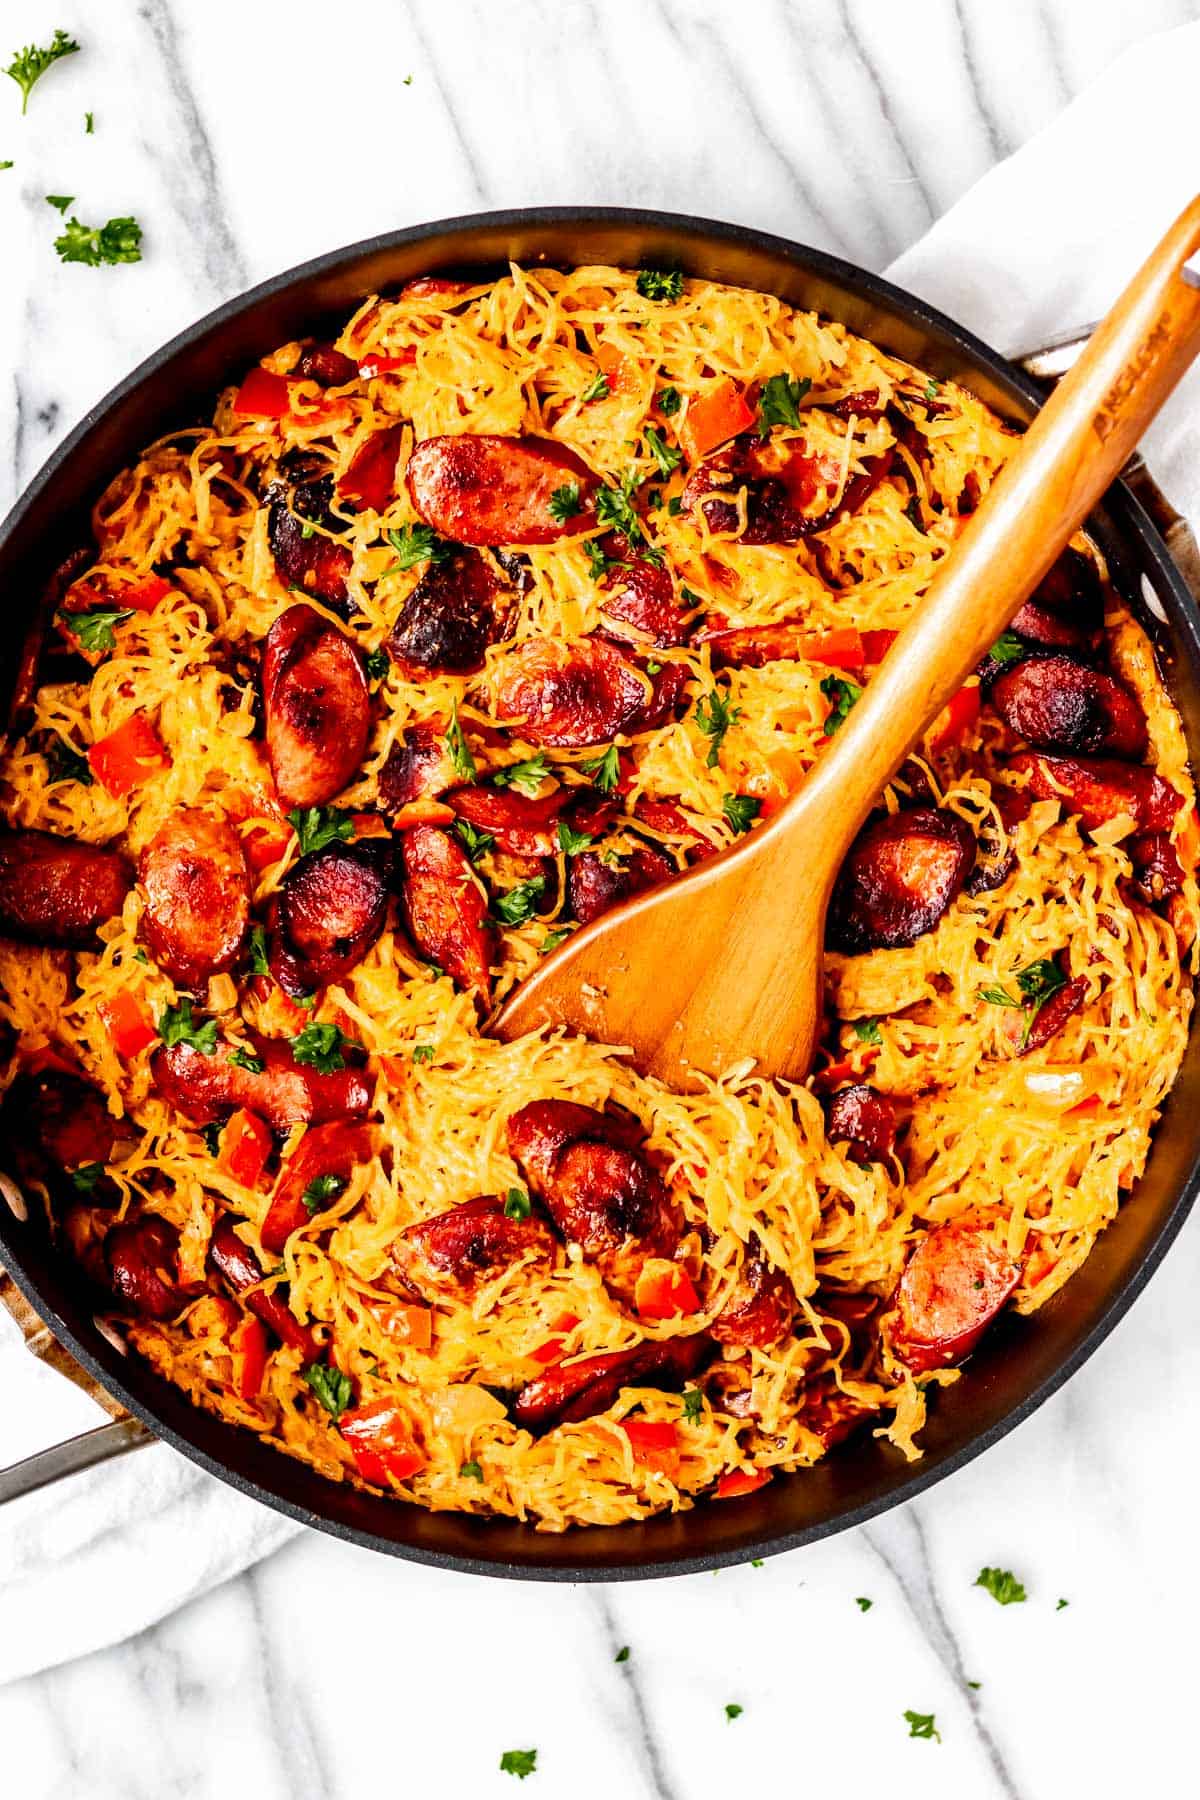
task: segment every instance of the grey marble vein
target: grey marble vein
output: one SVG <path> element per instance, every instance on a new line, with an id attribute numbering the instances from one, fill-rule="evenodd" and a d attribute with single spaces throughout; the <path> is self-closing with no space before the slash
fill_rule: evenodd
<path id="1" fill-rule="evenodd" d="M 985 129 L 992 156 L 996 161 L 1008 155 L 1013 147 L 1006 139 L 995 118 L 983 85 L 981 71 L 974 52 L 973 29 L 964 0 L 954 0 L 954 12 L 963 50 L 963 67 L 976 103 L 979 119 Z"/>
<path id="2" fill-rule="evenodd" d="M 608 1591 L 602 1586 L 593 1590 L 592 1598 L 604 1629 L 607 1653 L 628 1693 L 637 1731 L 637 1760 L 645 1775 L 653 1800 L 683 1800 L 680 1792 L 669 1778 L 664 1749 L 655 1730 L 646 1699 L 634 1651 L 624 1663 L 616 1664 L 615 1657 L 622 1646 Z"/>

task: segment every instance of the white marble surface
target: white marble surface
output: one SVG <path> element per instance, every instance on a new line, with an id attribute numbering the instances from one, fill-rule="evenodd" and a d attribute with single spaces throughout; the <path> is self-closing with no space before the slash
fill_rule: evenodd
<path id="1" fill-rule="evenodd" d="M 530 1799 L 807 1793 L 1038 1800 L 1197 1791 L 1191 1709 L 1199 1580 L 1193 1551 L 1200 1219 L 1193 1220 L 1135 1310 L 1066 1390 L 982 1461 L 873 1527 L 753 1568 L 641 1587 L 577 1588 L 487 1583 L 386 1562 L 309 1534 L 245 1576 L 126 1644 L 0 1690 L 0 1764 L 5 1794 L 95 1799 L 515 1794 L 497 1761 L 507 1747 L 538 1747 Z M 1130 41 L 1200 15 L 1199 0 L 742 0 L 344 0 L 334 8 L 303 0 L 106 0 L 6 0 L 0 51 L 67 26 L 86 49 L 47 77 L 22 122 L 12 94 L 1 94 L 0 248 L 0 505 L 6 506 L 88 403 L 166 336 L 243 286 L 318 251 L 388 227 L 482 207 L 572 200 L 661 206 L 759 224 L 883 267 L 990 166 L 1044 124 Z M 146 229 L 146 262 L 110 271 L 59 267 L 45 192 L 72 193 L 85 220 L 134 211 Z M 982 1563 L 1012 1567 L 1030 1590 L 1026 1605 L 1001 1608 L 972 1583 Z M 942 1742 L 909 1740 L 904 1709 L 935 1713 Z M 0 1417 L 0 1464 L 27 1449 Z"/>

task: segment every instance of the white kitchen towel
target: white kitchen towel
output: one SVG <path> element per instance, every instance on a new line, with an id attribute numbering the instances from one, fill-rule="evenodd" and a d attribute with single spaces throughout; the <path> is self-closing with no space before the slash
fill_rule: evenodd
<path id="1" fill-rule="evenodd" d="M 1142 43 L 1121 58 L 1048 129 L 988 175 L 890 270 L 892 276 L 1003 350 L 1014 353 L 1099 316 L 1168 222 L 1200 188 L 1200 141 L 1194 127 L 1195 96 L 1200 90 L 1200 24 Z M 297 1528 L 209 1478 L 164 1446 L 155 1446 L 10 1506 L 0 1513 L 0 1682 L 72 1658 L 135 1633 L 278 1546 Z M 5 1396 L 0 1454 L 7 1460 L 82 1428 L 81 1419 L 100 1416 L 60 1378 L 35 1366 L 0 1318 L 0 1390 Z M 1200 371 L 1195 371 L 1164 412 L 1149 441 L 1149 461 L 1178 507 L 1200 525 Z"/>

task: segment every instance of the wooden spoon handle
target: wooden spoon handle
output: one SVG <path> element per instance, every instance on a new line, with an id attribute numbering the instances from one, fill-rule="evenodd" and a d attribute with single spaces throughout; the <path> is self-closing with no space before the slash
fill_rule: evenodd
<path id="1" fill-rule="evenodd" d="M 821 816 L 822 842 L 847 847 L 878 793 L 1028 597 L 1128 458 L 1142 432 L 1200 350 L 1200 290 L 1180 271 L 1200 246 L 1200 196 L 1169 229 L 1036 418 L 931 583 L 920 609 L 902 632 L 825 756 L 767 830 L 777 838 L 785 829 L 801 855 L 815 815 Z"/>

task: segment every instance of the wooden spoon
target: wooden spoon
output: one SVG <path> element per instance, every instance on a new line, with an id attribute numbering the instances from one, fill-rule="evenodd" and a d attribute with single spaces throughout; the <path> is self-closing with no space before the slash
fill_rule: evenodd
<path id="1" fill-rule="evenodd" d="M 506 1040 L 545 1024 L 563 1025 L 606 1043 L 630 1047 L 637 1067 L 677 1087 L 693 1086 L 696 1071 L 716 1075 L 749 1057 L 762 1075 L 804 1078 L 822 1015 L 822 944 L 831 889 L 846 852 L 885 784 L 1038 584 L 1123 465 L 1144 430 L 1200 349 L 1200 281 L 1183 266 L 1200 248 L 1199 197 L 1168 231 L 1022 439 L 861 698 L 803 784 L 767 825 L 683 878 L 637 897 L 577 932 L 513 993 L 493 1027 Z"/>

